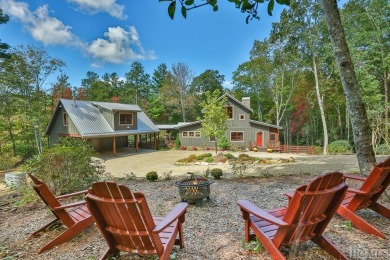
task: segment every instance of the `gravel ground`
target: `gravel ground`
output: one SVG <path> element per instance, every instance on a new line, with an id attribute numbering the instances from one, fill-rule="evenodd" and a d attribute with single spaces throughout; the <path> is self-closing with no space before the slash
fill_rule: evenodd
<path id="1" fill-rule="evenodd" d="M 355 156 L 314 156 L 293 156 L 298 160 L 294 163 L 263 166 L 253 171 L 251 175 L 261 174 L 267 177 L 237 179 L 227 178 L 216 181 L 211 186 L 211 200 L 203 202 L 201 207 L 190 204 L 187 211 L 184 229 L 185 249 L 174 248 L 175 259 L 270 259 L 268 254 L 264 251 L 259 254 L 252 253 L 243 242 L 244 235 L 242 218 L 236 202 L 239 199 L 247 199 L 264 209 L 269 209 L 283 206 L 287 204 L 287 200 L 283 193 L 287 191 L 292 191 L 298 186 L 304 184 L 312 177 L 330 170 L 342 170 L 346 172 L 357 171 L 357 164 Z M 75 238 L 41 255 L 36 254 L 37 249 L 54 238 L 64 230 L 62 227 L 46 232 L 38 238 L 28 239 L 29 235 L 35 230 L 52 219 L 51 213 L 44 207 L 42 202 L 16 208 L 11 203 L 19 198 L 14 193 L 0 194 L 0 258 L 11 259 L 15 258 L 32 259 L 97 259 L 103 252 L 106 247 L 105 241 L 101 237 L 96 227 L 90 227 Z M 390 247 L 389 240 L 383 240 L 374 236 L 368 235 L 348 226 L 340 217 L 334 217 L 325 232 L 325 236 L 329 238 L 342 252 L 352 259 L 388 259 L 390 255 Z M 180 201 L 178 190 L 174 185 L 175 180 L 160 181 L 152 183 L 139 180 L 121 180 L 134 191 L 141 191 L 145 194 L 153 216 L 163 216 Z M 313 243 L 307 242 L 300 246 L 294 251 L 287 247 L 282 247 L 282 252 L 290 259 L 333 259 Z M 359 212 L 359 215 L 383 231 L 386 236 L 390 238 L 390 221 L 369 210 Z M 151 259 L 146 257 L 135 257 L 124 253 L 119 259 Z M 385 205 L 390 206 L 390 201 L 384 201 Z M 155 159 L 148 158 L 151 165 Z M 179 158 L 187 157 L 189 153 Z M 378 161 L 384 160 L 381 156 Z M 263 174 L 266 169 L 268 174 Z"/>

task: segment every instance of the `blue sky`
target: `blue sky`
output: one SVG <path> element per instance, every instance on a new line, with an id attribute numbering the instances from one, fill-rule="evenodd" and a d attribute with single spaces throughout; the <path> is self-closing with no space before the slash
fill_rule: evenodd
<path id="1" fill-rule="evenodd" d="M 178 11 L 174 20 L 170 19 L 167 13 L 168 2 L 159 2 L 155 0 L 40 0 L 34 1 L 0 0 L 0 5 L 4 12 L 10 16 L 10 21 L 6 24 L 0 25 L 0 39 L 12 46 L 31 44 L 45 49 L 51 57 L 60 58 L 67 64 L 64 73 L 68 75 L 72 87 L 79 87 L 88 70 L 100 74 L 116 72 L 122 78 L 130 69 L 132 62 L 139 61 L 144 67 L 146 72 L 152 75 L 154 69 L 161 63 L 166 63 L 169 69 L 176 62 L 185 62 L 196 76 L 208 69 L 215 69 L 225 76 L 225 86 L 229 87 L 233 71 L 242 63 L 248 60 L 254 40 L 261 40 L 268 37 L 273 22 L 278 21 L 282 6 L 276 5 L 272 18 L 266 14 L 266 3 L 261 6 L 260 21 L 245 22 L 246 15 L 241 13 L 234 5 L 225 0 L 219 0 L 219 12 L 213 12 L 209 6 L 191 10 L 185 20 Z M 48 90 L 54 82 L 56 78 L 49 78 L 44 87 Z"/>

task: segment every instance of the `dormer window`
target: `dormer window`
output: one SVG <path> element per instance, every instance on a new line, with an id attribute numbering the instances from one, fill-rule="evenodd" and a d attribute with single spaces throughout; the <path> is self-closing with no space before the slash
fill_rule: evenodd
<path id="1" fill-rule="evenodd" d="M 120 118 L 119 123 L 121 125 L 133 125 L 133 114 L 131 113 L 120 113 L 119 116 L 119 120 Z"/>
<path id="2" fill-rule="evenodd" d="M 226 109 L 227 119 L 233 119 L 233 106 L 226 106 L 225 109 Z"/>
<path id="3" fill-rule="evenodd" d="M 64 112 L 63 115 L 63 125 L 66 126 L 68 125 L 68 117 L 66 112 Z"/>

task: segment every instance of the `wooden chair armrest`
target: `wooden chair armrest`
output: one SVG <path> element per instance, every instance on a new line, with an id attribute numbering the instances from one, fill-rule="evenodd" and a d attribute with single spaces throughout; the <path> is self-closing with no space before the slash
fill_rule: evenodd
<path id="1" fill-rule="evenodd" d="M 366 177 L 354 175 L 347 174 L 343 174 L 344 177 L 348 179 L 356 180 L 361 181 L 365 181 L 366 179 Z"/>
<path id="2" fill-rule="evenodd" d="M 364 192 L 360 190 L 352 188 L 348 188 L 347 192 L 349 192 L 361 195 L 366 195 L 369 193 L 365 192 Z"/>
<path id="3" fill-rule="evenodd" d="M 88 192 L 88 190 L 85 190 L 81 191 L 73 193 L 62 195 L 56 197 L 56 199 L 61 199 L 70 197 L 80 195 L 89 193 Z"/>
<path id="4" fill-rule="evenodd" d="M 185 214 L 188 204 L 189 203 L 183 202 L 179 203 L 178 203 L 164 218 L 153 230 L 154 233 L 158 233 L 165 229 L 168 226 L 182 215 Z"/>
<path id="5" fill-rule="evenodd" d="M 294 193 L 294 191 L 288 191 L 290 192 L 286 192 L 284 195 L 288 197 L 290 199 L 293 197 Z"/>
<path id="6" fill-rule="evenodd" d="M 259 218 L 267 221 L 278 226 L 284 226 L 288 225 L 287 223 L 273 216 L 267 212 L 257 207 L 257 206 L 246 200 L 239 200 L 237 203 L 242 211 L 248 212 L 249 213 Z"/>
<path id="7" fill-rule="evenodd" d="M 64 205 L 62 205 L 58 207 L 53 208 L 54 211 L 58 210 L 62 210 L 67 208 L 71 208 L 83 205 L 86 205 L 86 201 L 77 201 L 79 202 L 75 202 Z"/>

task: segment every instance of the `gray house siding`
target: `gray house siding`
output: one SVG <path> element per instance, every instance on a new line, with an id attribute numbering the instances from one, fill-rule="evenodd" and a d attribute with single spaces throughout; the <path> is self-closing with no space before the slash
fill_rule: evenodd
<path id="1" fill-rule="evenodd" d="M 77 129 L 75 125 L 68 115 L 67 116 L 67 124 L 65 127 L 63 120 L 63 115 L 65 112 L 64 108 L 61 108 L 57 114 L 55 115 L 56 119 L 53 125 L 53 132 L 52 130 L 49 136 L 50 144 L 50 145 L 58 143 L 59 137 L 61 137 L 61 135 L 79 135 L 79 131 Z"/>
<path id="2" fill-rule="evenodd" d="M 114 116 L 114 130 L 132 130 L 137 129 L 137 112 L 121 111 L 117 111 L 113 114 Z M 131 125 L 120 125 L 120 120 L 119 118 L 120 114 L 132 114 L 133 120 L 133 124 Z"/>
<path id="3" fill-rule="evenodd" d="M 235 99 L 234 97 L 227 95 L 226 107 L 232 107 L 231 111 L 226 113 L 232 117 L 226 120 L 227 126 L 226 137 L 232 146 L 239 148 L 256 146 L 259 148 L 267 148 L 270 138 L 270 131 L 272 130 L 277 132 L 280 127 L 260 122 L 254 120 L 250 120 L 250 113 L 252 110 L 247 106 L 250 104 L 245 104 Z M 195 122 L 186 124 L 182 123 L 178 125 L 180 142 L 182 146 L 193 147 L 214 147 L 216 142 L 210 142 L 209 137 L 199 135 L 201 127 L 201 122 Z"/>

